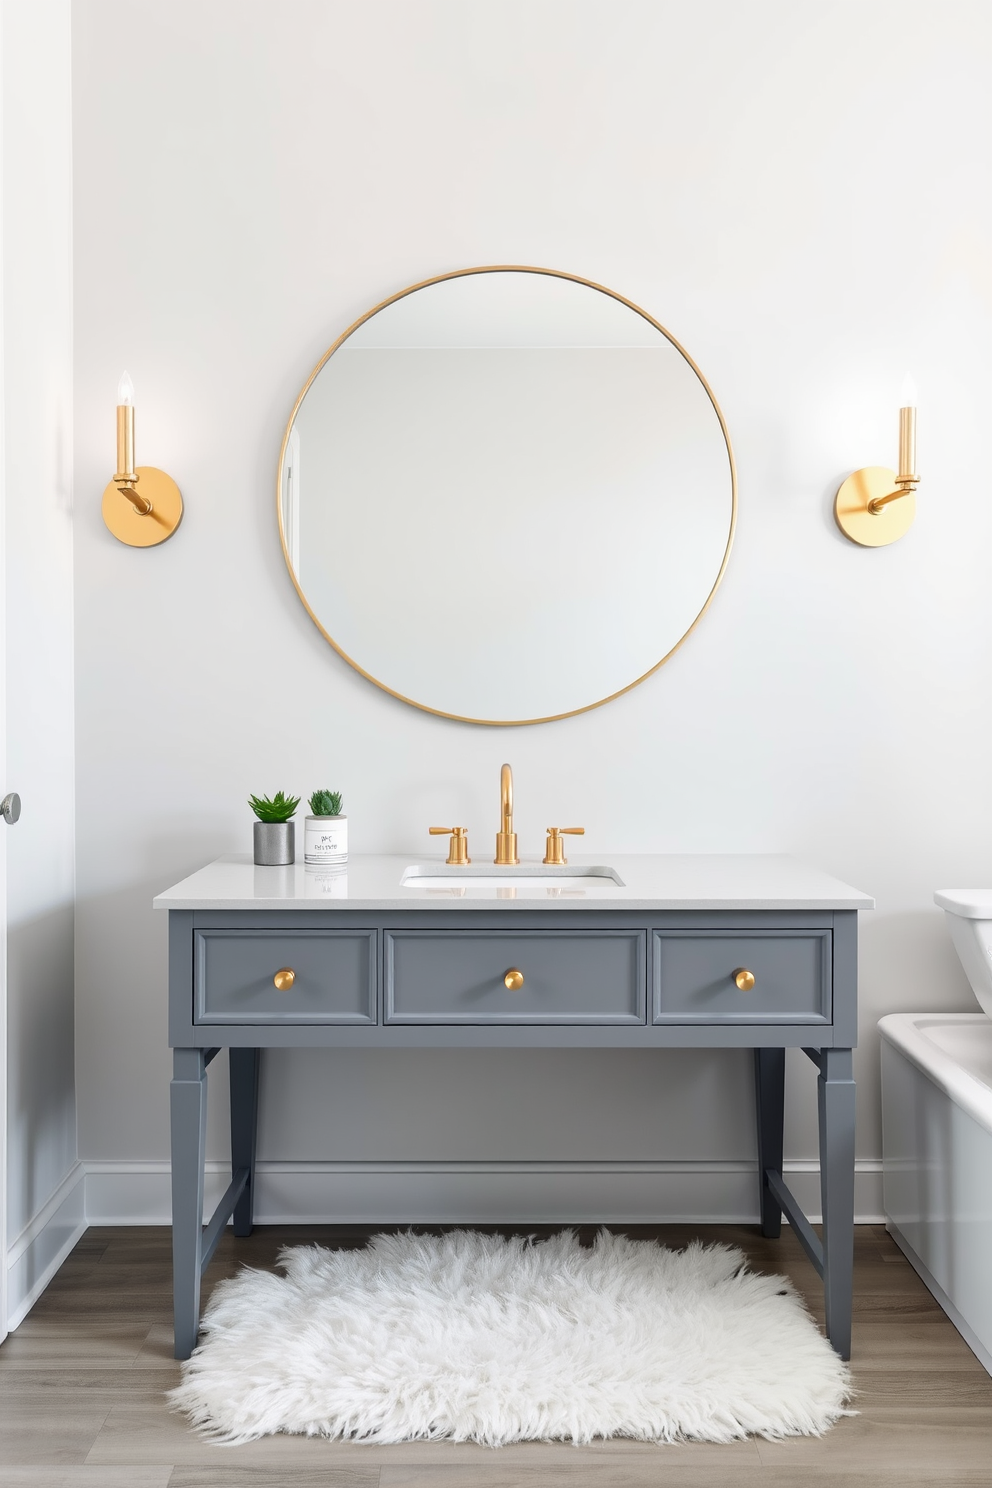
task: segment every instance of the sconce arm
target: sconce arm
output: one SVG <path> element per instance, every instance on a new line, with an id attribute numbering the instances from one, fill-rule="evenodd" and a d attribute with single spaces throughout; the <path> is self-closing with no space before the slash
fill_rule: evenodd
<path id="1" fill-rule="evenodd" d="M 916 477 L 897 480 L 896 484 L 899 488 L 884 496 L 870 500 L 867 505 L 867 509 L 872 515 L 876 515 L 887 505 L 915 492 L 919 483 Z"/>
<path id="2" fill-rule="evenodd" d="M 131 504 L 137 515 L 150 515 L 153 510 L 153 503 L 144 496 L 139 494 L 134 488 L 137 477 L 119 477 L 115 475 L 114 482 L 118 490 Z"/>

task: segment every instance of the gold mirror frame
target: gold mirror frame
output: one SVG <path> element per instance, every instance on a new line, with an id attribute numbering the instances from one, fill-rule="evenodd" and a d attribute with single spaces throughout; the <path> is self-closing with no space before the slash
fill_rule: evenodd
<path id="1" fill-rule="evenodd" d="M 726 571 L 736 529 L 738 501 L 736 465 L 726 422 L 708 381 L 681 343 L 656 319 L 632 301 L 597 282 L 563 271 L 524 265 L 503 264 L 482 266 L 452 271 L 417 282 L 381 301 L 352 323 L 329 348 L 310 373 L 291 410 L 279 452 L 276 479 L 276 506 L 281 548 L 295 590 L 308 615 L 326 641 L 355 671 L 386 693 L 419 710 L 454 721 L 494 727 L 517 727 L 559 721 L 601 707 L 635 688 L 660 669 L 686 641 L 708 609 Z M 294 423 L 307 392 L 329 359 L 362 325 L 385 308 L 419 290 L 444 281 L 480 274 L 508 272 L 538 274 L 567 280 L 605 294 L 641 316 L 670 342 L 697 376 L 718 418 L 728 457 L 732 495 L 731 518 L 725 551 L 715 580 L 703 604 L 686 631 L 661 659 L 636 679 L 599 700 L 562 713 L 527 719 L 499 720 L 468 717 L 431 707 L 399 692 L 371 674 L 341 648 L 317 618 L 298 581 L 287 545 L 283 513 L 282 479 L 285 458 Z"/>

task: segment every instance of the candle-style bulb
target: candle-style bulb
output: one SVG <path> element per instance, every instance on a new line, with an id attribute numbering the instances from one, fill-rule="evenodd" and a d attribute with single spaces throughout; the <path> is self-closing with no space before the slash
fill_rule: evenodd
<path id="1" fill-rule="evenodd" d="M 134 404 L 134 391 L 129 374 L 125 371 L 121 377 L 118 388 L 118 401 L 116 413 L 117 439 L 117 466 L 115 478 L 121 486 L 125 484 L 129 490 L 136 480 L 134 438 L 135 413 Z"/>
<path id="2" fill-rule="evenodd" d="M 911 376 L 907 373 L 903 383 L 901 404 L 899 418 L 899 471 L 896 483 L 904 489 L 914 490 L 917 482 L 916 459 L 916 424 L 917 416 L 916 403 L 917 397 L 916 386 Z"/>

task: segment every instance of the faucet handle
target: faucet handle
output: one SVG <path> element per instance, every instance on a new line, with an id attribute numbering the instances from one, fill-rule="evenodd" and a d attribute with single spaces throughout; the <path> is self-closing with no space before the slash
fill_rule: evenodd
<path id="1" fill-rule="evenodd" d="M 450 865 L 467 865 L 472 862 L 468 854 L 468 847 L 467 828 L 459 826 L 453 828 L 429 827 L 429 835 L 450 835 L 449 853 L 446 862 Z"/>
<path id="2" fill-rule="evenodd" d="M 561 839 L 563 835 L 584 835 L 585 827 L 548 827 L 547 832 L 546 854 L 542 862 L 546 865 L 564 865 L 568 862 L 564 855 L 564 845 Z"/>

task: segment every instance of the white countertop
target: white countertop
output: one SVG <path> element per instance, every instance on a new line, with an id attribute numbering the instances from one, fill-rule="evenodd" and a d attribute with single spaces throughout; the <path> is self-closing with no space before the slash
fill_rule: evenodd
<path id="1" fill-rule="evenodd" d="M 547 875 L 539 859 L 526 860 L 513 871 L 475 862 L 470 870 L 448 869 L 442 857 L 353 855 L 344 870 L 314 869 L 300 862 L 286 867 L 255 867 L 249 854 L 221 857 L 154 897 L 156 909 L 215 910 L 282 910 L 401 911 L 406 909 L 481 910 L 742 910 L 842 910 L 874 908 L 874 899 L 820 870 L 790 857 L 774 855 L 568 855 L 571 870 L 602 863 L 614 869 L 623 883 L 606 880 L 589 887 L 570 886 L 567 876 L 548 876 L 547 883 L 529 887 L 514 884 L 514 874 Z M 416 865 L 449 880 L 442 887 L 400 886 L 405 871 Z M 473 887 L 471 872 L 505 880 L 505 886 Z"/>

